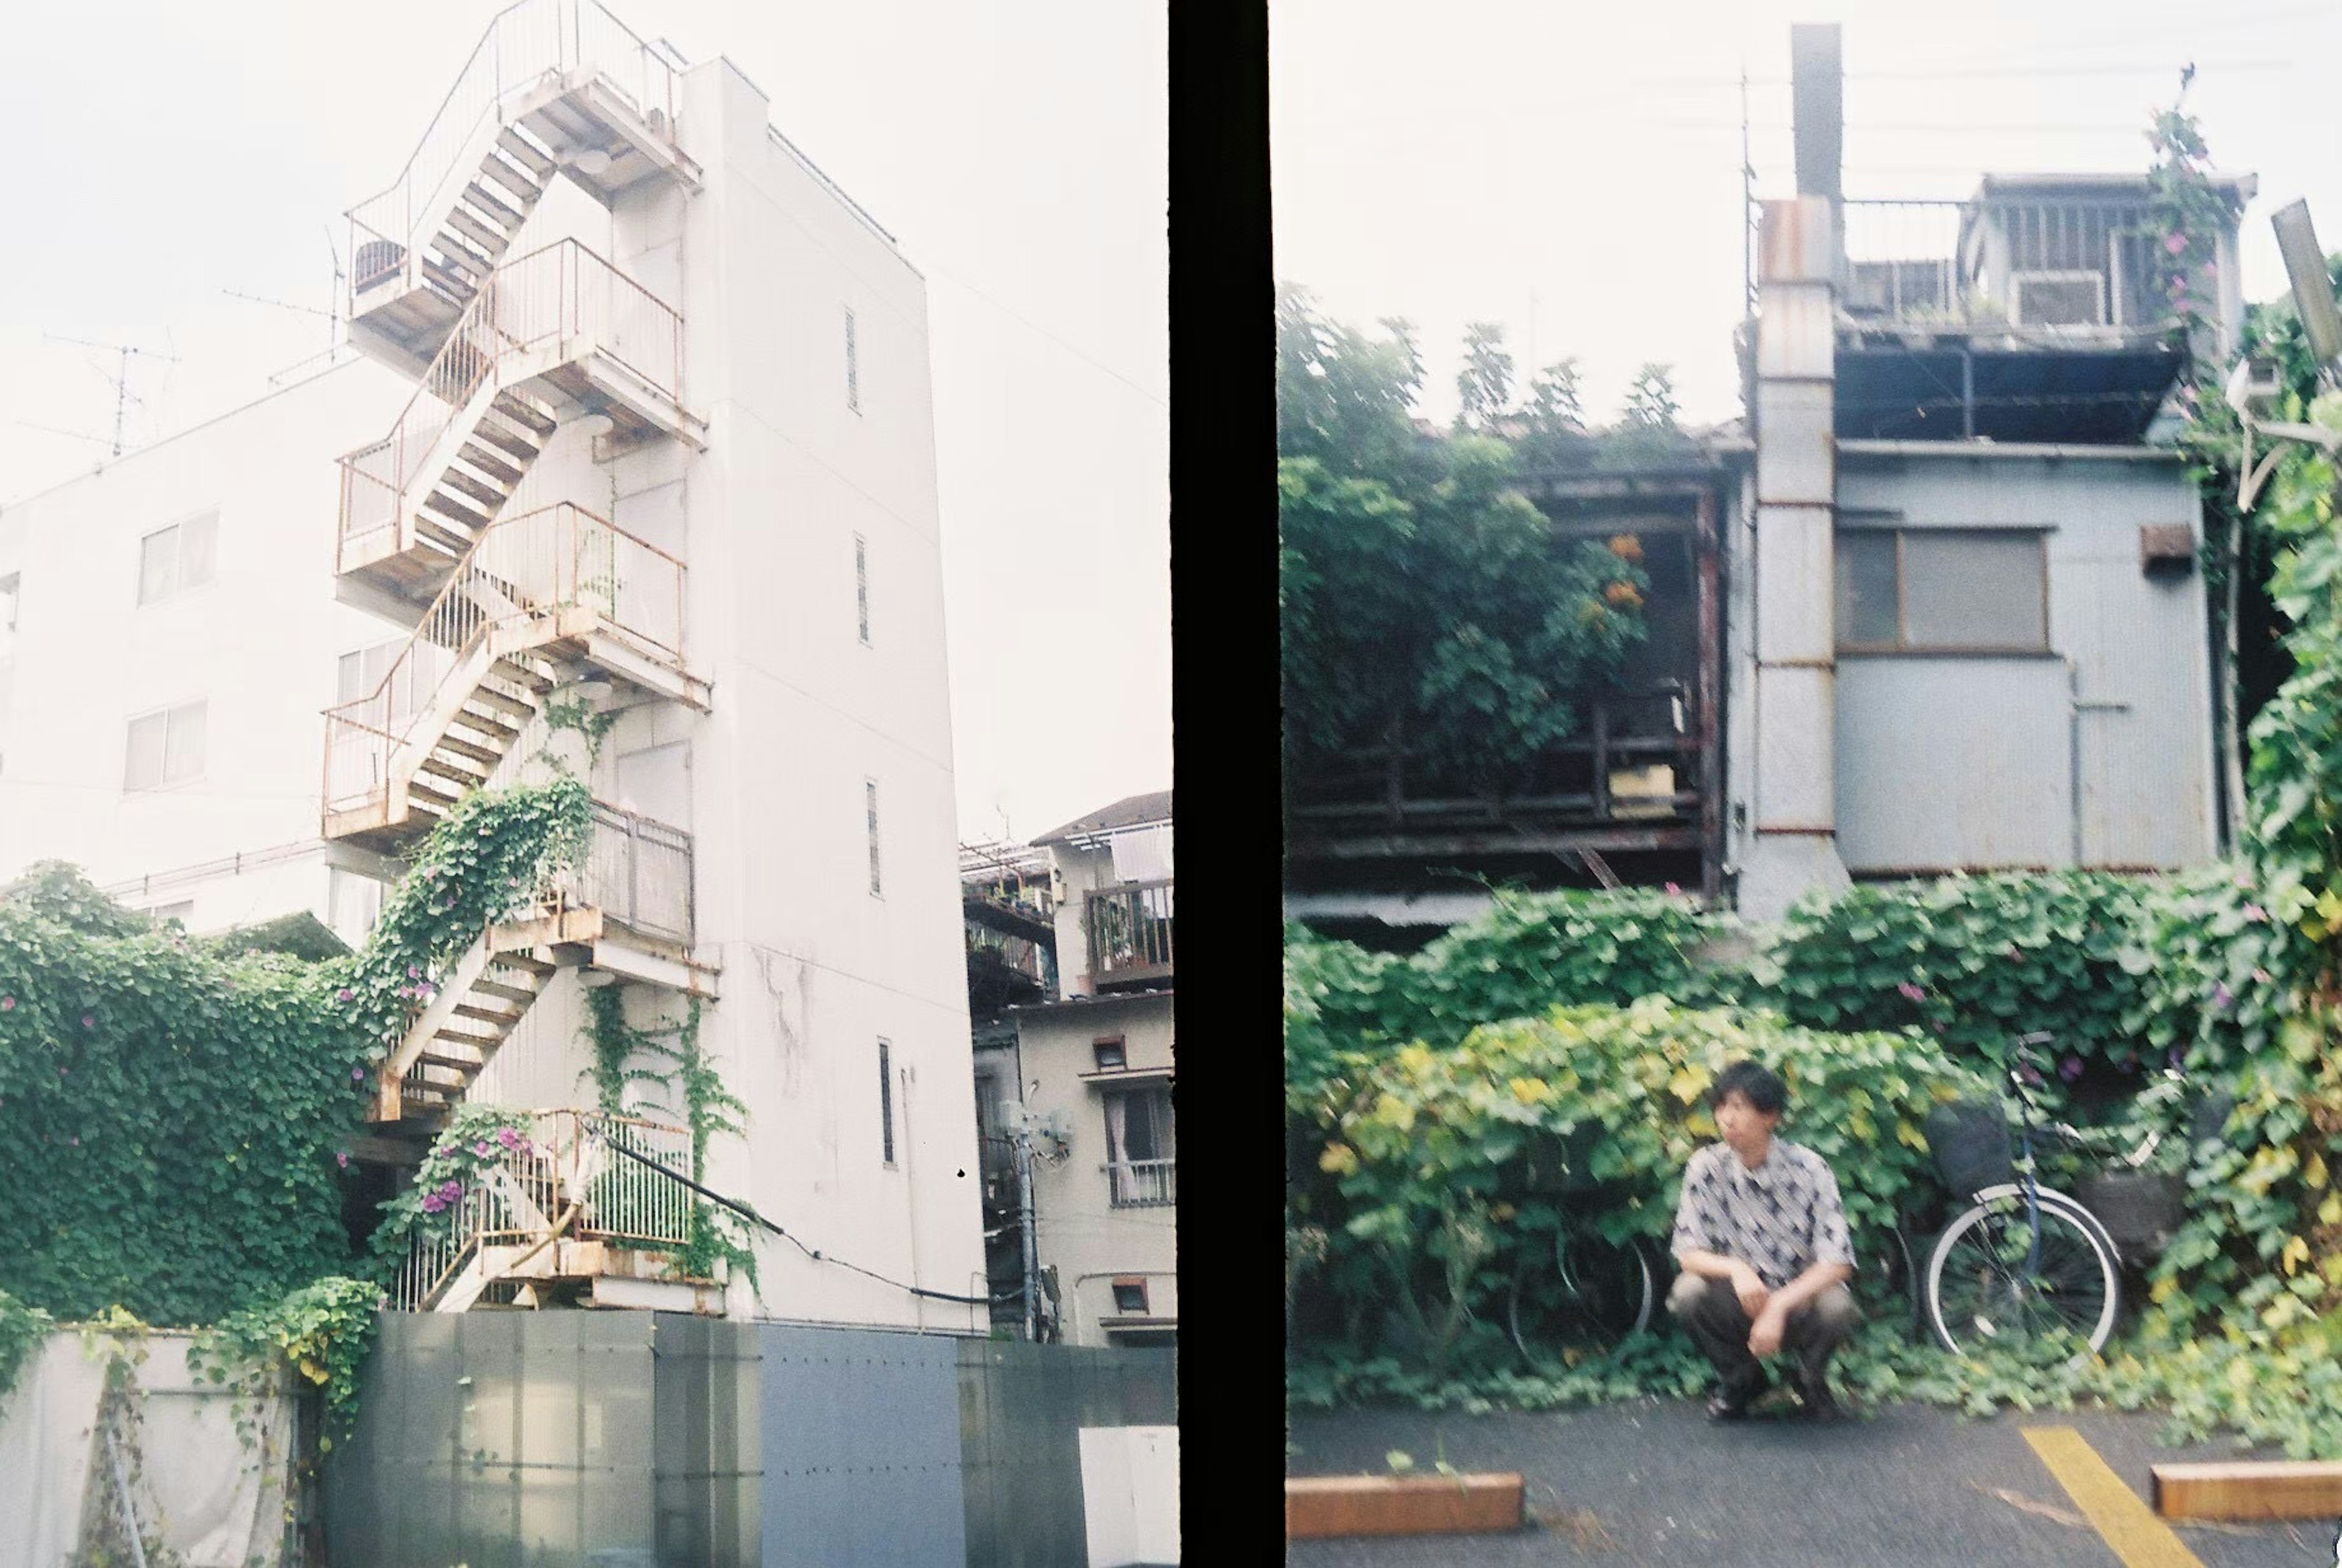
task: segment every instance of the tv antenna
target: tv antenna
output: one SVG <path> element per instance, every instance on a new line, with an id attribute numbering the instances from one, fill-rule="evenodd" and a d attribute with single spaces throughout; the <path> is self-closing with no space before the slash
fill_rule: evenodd
<path id="1" fill-rule="evenodd" d="M 120 355 L 119 373 L 103 373 L 115 387 L 117 397 L 111 446 L 111 455 L 118 459 L 123 451 L 123 436 L 128 405 L 135 402 L 144 407 L 145 403 L 129 391 L 130 366 L 133 357 L 155 359 L 168 364 L 177 364 L 177 356 L 132 345 L 100 342 L 50 334 L 45 335 L 49 340 L 104 350 Z"/>

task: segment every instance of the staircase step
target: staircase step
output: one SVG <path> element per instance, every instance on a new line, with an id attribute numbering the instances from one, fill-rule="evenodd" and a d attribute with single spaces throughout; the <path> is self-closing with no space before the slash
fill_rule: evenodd
<path id="1" fill-rule="evenodd" d="M 492 478 L 509 485 L 517 484 L 524 476 L 523 470 L 509 464 L 504 458 L 475 441 L 467 441 L 459 451 L 461 460 Z"/>
<path id="2" fill-rule="evenodd" d="M 498 659 L 491 668 L 491 673 L 499 678 L 541 694 L 551 690 L 557 683 L 555 676 L 537 667 L 519 663 L 510 656 Z"/>
<path id="3" fill-rule="evenodd" d="M 426 281 L 453 304 L 460 305 L 466 304 L 477 292 L 476 285 L 469 279 L 437 262 L 427 254 L 421 258 L 420 268 Z"/>
<path id="4" fill-rule="evenodd" d="M 510 231 L 517 231 L 525 219 L 525 213 L 515 210 L 479 181 L 474 181 L 462 192 L 462 198 L 488 218 Z"/>
<path id="5" fill-rule="evenodd" d="M 495 714 L 460 708 L 451 718 L 451 723 L 460 724 L 476 733 L 490 744 L 508 751 L 521 732 L 519 727 Z"/>
<path id="6" fill-rule="evenodd" d="M 510 492 L 475 476 L 461 467 L 450 467 L 441 475 L 440 484 L 456 490 L 484 504 L 491 510 L 500 507 L 510 498 Z"/>
<path id="7" fill-rule="evenodd" d="M 483 161 L 480 170 L 484 175 L 504 188 L 519 205 L 518 219 L 523 220 L 544 193 L 544 186 L 532 178 L 523 167 L 491 152 Z M 516 230 L 521 225 L 516 221 L 507 225 Z"/>
<path id="8" fill-rule="evenodd" d="M 443 735 L 436 744 L 435 749 L 446 751 L 475 763 L 485 765 L 491 770 L 504 760 L 504 754 L 451 735 Z"/>
<path id="9" fill-rule="evenodd" d="M 422 505 L 465 525 L 468 529 L 475 533 L 487 527 L 493 520 L 492 514 L 476 509 L 442 489 L 435 488 L 423 498 Z"/>
<path id="10" fill-rule="evenodd" d="M 465 1057 L 447 1056 L 426 1051 L 416 1055 L 415 1061 L 421 1064 L 475 1074 L 485 1065 L 485 1062 Z"/>
<path id="11" fill-rule="evenodd" d="M 483 684 L 474 690 L 471 700 L 509 715 L 525 720 L 536 717 L 538 711 L 535 705 Z"/>
<path id="12" fill-rule="evenodd" d="M 553 158 L 514 128 L 508 126 L 498 134 L 496 145 L 508 156 L 535 175 L 541 183 L 549 185 L 557 165 Z"/>
<path id="13" fill-rule="evenodd" d="M 475 253 L 454 234 L 443 231 L 429 242 L 436 257 L 444 267 L 463 276 L 476 289 L 494 272 L 494 262 Z"/>
<path id="14" fill-rule="evenodd" d="M 417 534 L 458 560 L 471 550 L 473 540 L 468 536 L 458 533 L 431 517 L 419 514 L 415 518 Z"/>
<path id="15" fill-rule="evenodd" d="M 457 794 L 445 792 L 424 783 L 418 778 L 410 778 L 406 787 L 410 800 L 418 799 L 452 808 L 461 797 Z"/>
<path id="16" fill-rule="evenodd" d="M 496 414 L 531 430 L 540 438 L 550 436 L 557 427 L 557 420 L 550 414 L 512 390 L 507 389 L 498 393 L 490 404 Z"/>
<path id="17" fill-rule="evenodd" d="M 485 1034 L 470 1034 L 456 1030 L 451 1025 L 443 1025 L 434 1035 L 435 1043 L 468 1048 L 476 1053 L 485 1061 L 505 1041 L 505 1033 Z"/>
<path id="18" fill-rule="evenodd" d="M 468 1003 L 459 1003 L 454 1010 L 455 1015 L 499 1026 L 500 1031 L 506 1031 L 519 1021 L 525 1010 L 508 1010 L 486 1008 Z"/>
<path id="19" fill-rule="evenodd" d="M 449 210 L 448 224 L 477 251 L 493 261 L 501 257 L 510 246 L 512 236 L 482 220 L 463 205 L 457 205 Z"/>
<path id="20" fill-rule="evenodd" d="M 534 1001 L 539 993 L 535 990 L 495 980 L 482 979 L 475 982 L 471 989 L 475 992 L 498 997 L 525 1004 Z"/>
<path id="21" fill-rule="evenodd" d="M 535 976 L 539 984 L 557 970 L 559 966 L 548 961 L 536 958 L 529 952 L 521 949 L 496 954 L 496 964 L 526 972 Z"/>
<path id="22" fill-rule="evenodd" d="M 531 440 L 520 431 L 484 417 L 475 427 L 473 434 L 475 439 L 488 444 L 519 459 L 522 465 L 533 463 L 540 451 L 542 443 Z"/>

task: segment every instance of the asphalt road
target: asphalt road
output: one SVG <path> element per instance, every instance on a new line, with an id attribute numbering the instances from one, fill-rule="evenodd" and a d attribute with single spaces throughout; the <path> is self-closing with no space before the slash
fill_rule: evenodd
<path id="1" fill-rule="evenodd" d="M 2072 1426 L 2142 1500 L 2148 1498 L 2151 1464 L 2175 1461 L 2282 1456 L 2224 1444 L 2170 1447 L 2156 1441 L 2162 1416 L 2091 1410 L 1974 1420 L 1932 1407 L 1888 1406 L 1840 1424 L 1816 1427 L 1787 1419 L 1712 1426 L 1697 1403 L 1644 1402 L 1590 1410 L 1476 1417 L 1384 1409 L 1294 1413 L 1289 1475 L 1386 1473 L 1386 1453 L 1403 1449 L 1428 1473 L 1440 1450 L 1458 1470 L 1522 1472 L 1535 1525 L 1518 1534 L 1290 1542 L 1286 1562 L 1306 1568 L 1553 1563 L 1705 1565 L 1744 1568 L 2121 1568 L 2124 1560 L 2098 1534 L 2021 1434 L 2026 1426 Z M 2196 1525 L 2173 1522 L 2172 1529 L 2206 1568 L 2329 1568 L 2336 1563 L 2334 1523 Z"/>

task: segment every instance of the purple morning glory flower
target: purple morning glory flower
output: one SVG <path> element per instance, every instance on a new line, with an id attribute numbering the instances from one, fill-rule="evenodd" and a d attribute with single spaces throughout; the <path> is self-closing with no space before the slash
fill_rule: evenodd
<path id="1" fill-rule="evenodd" d="M 492 1145 L 485 1140 L 481 1140 L 475 1143 L 472 1146 L 472 1152 L 478 1157 L 485 1158 L 490 1155 L 494 1151 Z"/>
<path id="2" fill-rule="evenodd" d="M 2039 1085 L 2043 1081 L 2041 1074 L 2028 1064 L 2017 1069 L 2019 1075 L 2027 1085 Z"/>
<path id="3" fill-rule="evenodd" d="M 13 1011 L 16 1005 L 16 999 L 12 995 L 0 996 L 0 1012 Z"/>
<path id="4" fill-rule="evenodd" d="M 336 1154 L 337 1165 L 341 1168 L 346 1168 L 349 1163 L 349 1156 L 346 1152 Z"/>
<path id="5" fill-rule="evenodd" d="M 1908 981 L 1897 984 L 1897 991 L 1907 999 L 1915 1003 L 1924 1002 L 1926 995 L 1924 989 Z"/>
<path id="6" fill-rule="evenodd" d="M 2215 1009 L 2218 1011 L 2225 1011 L 2232 1004 L 2233 995 L 2224 983 L 2217 984 L 2212 999 Z"/>
<path id="7" fill-rule="evenodd" d="M 338 990 L 336 994 L 336 1000 L 345 1003 L 354 999 L 354 991 L 350 988 L 345 987 Z"/>
<path id="8" fill-rule="evenodd" d="M 2084 1064 L 2079 1055 L 2069 1055 L 2059 1065 L 2059 1075 L 2065 1081 L 2070 1083 L 2075 1081 L 2082 1074 Z"/>
<path id="9" fill-rule="evenodd" d="M 95 1027 L 95 1019 L 93 1014 L 85 1014 L 81 1020 L 82 1026 L 85 1029 L 91 1029 Z"/>
<path id="10" fill-rule="evenodd" d="M 421 1208 L 427 1213 L 435 1213 L 445 1207 L 445 1203 L 435 1193 L 425 1195 L 421 1201 Z"/>
<path id="11" fill-rule="evenodd" d="M 459 1182 L 452 1178 L 442 1183 L 438 1191 L 444 1200 L 451 1203 L 461 1194 L 462 1187 Z"/>
<path id="12" fill-rule="evenodd" d="M 517 1134 L 511 1126 L 505 1126 L 498 1130 L 495 1135 L 497 1143 L 508 1150 L 515 1148 L 520 1141 Z"/>

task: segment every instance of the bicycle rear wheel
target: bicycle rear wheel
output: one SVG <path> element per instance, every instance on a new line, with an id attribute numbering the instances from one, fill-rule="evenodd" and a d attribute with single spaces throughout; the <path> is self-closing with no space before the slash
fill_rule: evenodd
<path id="1" fill-rule="evenodd" d="M 1530 1363 L 1573 1351 L 1586 1353 L 1606 1350 L 1649 1325 L 1654 1303 L 1654 1276 L 1647 1255 L 1638 1243 L 1613 1243 L 1582 1229 L 1559 1234 L 1551 1245 L 1526 1248 L 1513 1276 L 1507 1298 L 1507 1327 L 1523 1361 Z"/>
<path id="2" fill-rule="evenodd" d="M 2021 1186 L 2000 1186 L 1978 1194 L 1976 1204 L 1956 1217 L 1939 1238 L 1928 1263 L 1924 1293 L 1927 1318 L 1940 1342 L 1957 1355 L 1993 1344 L 2020 1343 L 2058 1333 L 2069 1334 L 2097 1352 L 2111 1333 L 2119 1301 L 2119 1258 L 2098 1225 L 2072 1200 L 2054 1192 L 2037 1192 L 2038 1246 Z"/>

